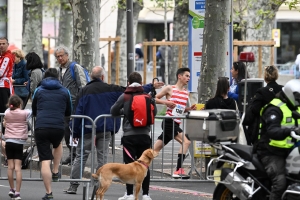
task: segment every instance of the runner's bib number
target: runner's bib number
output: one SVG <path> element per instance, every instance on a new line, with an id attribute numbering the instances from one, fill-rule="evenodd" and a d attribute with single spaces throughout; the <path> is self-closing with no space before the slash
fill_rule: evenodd
<path id="1" fill-rule="evenodd" d="M 174 116 L 182 116 L 183 115 L 185 110 L 185 106 L 184 106 L 177 104 L 176 103 L 176 107 L 173 109 L 172 114 Z"/>

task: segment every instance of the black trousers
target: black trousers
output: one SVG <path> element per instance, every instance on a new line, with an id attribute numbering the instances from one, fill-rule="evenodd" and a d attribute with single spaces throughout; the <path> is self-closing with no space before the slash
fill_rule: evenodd
<path id="1" fill-rule="evenodd" d="M 151 140 L 149 135 L 134 135 L 130 136 L 123 136 L 121 141 L 123 145 L 129 152 L 132 158 L 128 155 L 127 154 L 123 148 L 123 155 L 124 163 L 127 164 L 135 161 L 131 158 L 138 159 L 147 148 L 148 150 L 151 146 Z M 150 179 L 150 172 L 148 168 L 147 174 L 142 184 L 143 195 L 148 195 L 149 193 Z M 126 184 L 127 195 L 129 195 L 133 194 L 133 185 L 131 184 Z"/>
<path id="2" fill-rule="evenodd" d="M 261 160 L 272 183 L 272 187 L 271 192 L 269 199 L 270 200 L 280 200 L 282 195 L 286 188 L 286 181 L 285 170 L 286 162 L 285 158 L 280 156 L 273 155 L 271 156 L 264 156 Z"/>
<path id="3" fill-rule="evenodd" d="M 10 89 L 6 88 L 0 88 L 0 113 L 4 113 L 7 108 L 8 98 L 9 100 L 10 94 Z M 2 132 L 3 134 L 5 129 L 2 125 Z"/>

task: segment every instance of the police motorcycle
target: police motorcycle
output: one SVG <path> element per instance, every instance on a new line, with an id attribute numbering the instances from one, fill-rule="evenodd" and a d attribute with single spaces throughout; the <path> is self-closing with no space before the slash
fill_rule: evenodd
<path id="1" fill-rule="evenodd" d="M 220 109 L 210 109 L 212 110 L 192 111 L 187 115 L 186 126 L 186 130 L 192 140 L 200 140 L 210 144 L 215 150 L 216 156 L 209 161 L 206 172 L 206 178 L 211 181 L 218 183 L 214 191 L 213 196 L 213 200 L 239 200 L 237 199 L 244 200 L 250 199 L 257 200 L 267 200 L 271 190 L 271 184 L 263 166 L 258 159 L 256 154 L 253 154 L 253 148 L 252 146 L 236 144 L 239 133 L 239 116 L 235 111 Z M 300 147 L 295 147 L 290 153 L 286 160 L 287 180 L 287 188 L 281 199 L 290 200 L 300 199 Z M 290 136 L 300 141 L 300 137 L 293 130 Z M 221 174 L 215 173 L 221 171 Z"/>
<path id="2" fill-rule="evenodd" d="M 270 192 L 271 184 L 263 166 L 257 157 L 257 155 L 252 153 L 252 146 L 236 144 L 228 144 L 217 143 L 211 144 L 217 151 L 218 157 L 211 159 L 207 168 L 207 180 L 219 182 L 214 191 L 213 200 L 234 199 L 246 200 L 249 199 L 260 200 L 258 199 L 266 200 Z M 300 199 L 300 165 L 299 161 L 300 157 L 300 147 L 295 147 L 290 153 L 286 160 L 287 182 L 288 187 L 282 196 L 282 199 L 291 200 Z M 222 166 L 224 167 L 221 170 L 221 176 L 217 178 L 212 172 Z M 300 141 L 300 137 L 293 130 L 290 136 Z M 216 178 L 220 179 L 216 181 Z"/>
<path id="3" fill-rule="evenodd" d="M 246 109 L 246 91 L 244 94 L 244 110 L 242 120 L 239 119 L 240 113 L 236 111 L 230 110 L 215 109 L 199 111 L 192 111 L 187 115 L 186 126 L 186 130 L 189 134 L 190 139 L 199 140 L 208 143 L 216 149 L 216 156 L 209 161 L 206 171 L 206 175 L 207 179 L 218 183 L 214 191 L 213 200 L 223 200 L 236 199 L 245 200 L 249 199 L 258 200 L 265 200 L 269 197 L 271 189 L 271 183 L 267 174 L 262 164 L 255 153 L 253 153 L 253 147 L 236 143 L 241 137 L 239 129 L 240 129 Z M 300 200 L 300 145 L 299 147 L 300 135 L 296 135 L 296 131 L 291 131 L 290 136 L 295 139 L 296 144 L 286 159 L 286 175 L 287 187 L 281 198 L 283 200 Z M 299 127 L 298 123 L 300 119 L 299 109 L 300 103 L 300 80 L 291 80 L 285 84 L 283 91 L 284 95 L 294 106 L 298 106 L 298 111 L 292 111 L 291 116 L 295 121 L 295 125 Z M 218 169 L 222 169 L 220 175 L 216 173 Z"/>

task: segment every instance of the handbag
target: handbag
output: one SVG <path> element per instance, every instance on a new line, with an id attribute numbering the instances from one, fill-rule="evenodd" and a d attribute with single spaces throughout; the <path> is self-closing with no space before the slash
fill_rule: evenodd
<path id="1" fill-rule="evenodd" d="M 238 142 L 238 144 L 247 145 L 247 141 L 243 127 L 243 125 L 242 124 L 245 117 L 245 113 L 243 113 L 242 118 L 240 121 L 239 126 L 239 132 L 237 144 Z M 239 115 L 239 110 L 236 102 L 235 100 L 236 107 L 236 111 Z"/>
<path id="2" fill-rule="evenodd" d="M 26 88 L 26 86 L 24 85 L 14 85 L 14 90 L 15 94 L 22 98 L 26 98 L 28 96 L 29 92 Z"/>

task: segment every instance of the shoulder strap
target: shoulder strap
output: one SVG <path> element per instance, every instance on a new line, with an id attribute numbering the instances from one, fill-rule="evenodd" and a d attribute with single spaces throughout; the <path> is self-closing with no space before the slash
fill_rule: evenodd
<path id="1" fill-rule="evenodd" d="M 76 80 L 75 72 L 73 71 L 75 71 L 74 68 L 77 63 L 74 61 L 72 62 L 71 62 L 70 66 L 70 70 L 72 78 L 75 80 Z"/>

